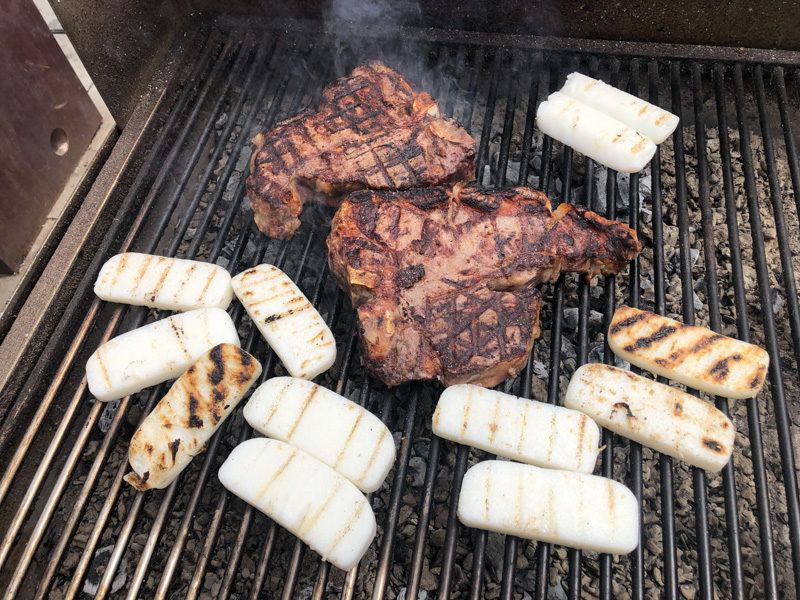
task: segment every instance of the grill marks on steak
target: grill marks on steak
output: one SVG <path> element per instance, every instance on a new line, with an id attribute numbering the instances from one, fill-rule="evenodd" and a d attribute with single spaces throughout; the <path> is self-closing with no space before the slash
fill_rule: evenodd
<path id="1" fill-rule="evenodd" d="M 289 238 L 300 224 L 299 216 L 306 202 L 319 201 L 336 206 L 347 193 L 361 188 L 396 189 L 451 183 L 474 178 L 475 141 L 456 122 L 439 116 L 437 103 L 425 92 L 420 92 L 405 78 L 381 63 L 375 62 L 358 67 L 347 77 L 338 80 L 324 89 L 318 109 L 306 111 L 253 138 L 256 148 L 251 159 L 251 173 L 246 183 L 256 222 L 260 230 L 269 236 L 284 239 Z"/>
<path id="2" fill-rule="evenodd" d="M 495 291 L 481 284 L 433 299 L 418 310 L 388 298 L 377 298 L 361 305 L 357 311 L 358 331 L 368 370 L 391 386 L 414 380 L 442 379 L 446 385 L 468 382 L 492 386 L 518 373 L 531 351 L 533 342 L 539 335 L 538 317 L 542 294 L 535 288 L 514 292 Z"/>
<path id="3" fill-rule="evenodd" d="M 447 385 L 468 381 L 490 387 L 517 373 L 524 364 L 539 333 L 538 320 L 541 296 L 535 285 L 556 279 L 562 271 L 577 271 L 590 276 L 619 273 L 641 249 L 635 233 L 626 226 L 583 209 L 562 205 L 553 212 L 545 194 L 526 188 L 485 192 L 472 185 L 457 184 L 454 188 L 415 189 L 399 192 L 355 192 L 344 202 L 334 218 L 328 241 L 329 263 L 341 287 L 349 293 L 357 312 L 359 333 L 368 369 L 391 386 L 417 379 L 440 379 Z"/>

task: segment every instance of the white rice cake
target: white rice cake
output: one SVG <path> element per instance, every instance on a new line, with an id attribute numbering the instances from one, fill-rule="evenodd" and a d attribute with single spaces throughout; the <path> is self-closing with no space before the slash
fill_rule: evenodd
<path id="1" fill-rule="evenodd" d="M 328 466 L 300 450 L 280 441 L 254 437 L 235 447 L 218 472 L 219 480 L 227 489 L 262 512 L 298 537 L 326 560 L 342 570 L 348 571 L 357 565 L 376 535 L 376 521 L 372 510 L 364 495 L 351 483 Z"/>
<path id="2" fill-rule="evenodd" d="M 769 364 L 769 354 L 761 347 L 715 333 L 705 327 L 693 326 L 659 315 L 623 305 L 616 310 L 609 328 L 608 339 L 609 346 L 616 355 L 641 368 L 708 393 L 736 399 L 755 397 L 763 386 Z"/>
<path id="3" fill-rule="evenodd" d="M 219 344 L 195 361 L 184 374 L 177 379 L 168 392 L 145 419 L 132 438 L 129 449 L 129 461 L 134 472 L 125 476 L 126 481 L 141 491 L 153 488 L 162 489 L 171 484 L 196 455 L 204 450 L 206 444 L 237 405 L 261 373 L 262 367 L 256 359 L 234 344 Z"/>
<path id="4" fill-rule="evenodd" d="M 225 343 L 240 345 L 236 327 L 226 311 L 216 308 L 195 310 L 171 316 L 120 335 L 110 340 L 98 348 L 89 359 L 86 366 L 87 383 L 91 394 L 100 401 L 111 401 L 140 391 L 145 388 L 179 376 L 199 357 L 218 344 Z"/>
<path id="5" fill-rule="evenodd" d="M 615 367 L 595 363 L 585 365 L 576 370 L 566 392 L 565 405 L 586 414 L 602 426 L 618 434 L 692 465 L 713 472 L 719 471 L 728 463 L 734 447 L 735 429 L 729 418 L 710 403 L 671 387 Z"/>
<path id="6" fill-rule="evenodd" d="M 175 311 L 186 311 L 199 308 L 216 308 L 227 309 L 233 297 L 230 274 L 223 267 L 213 264 L 190 260 L 157 256 L 132 252 L 113 256 L 102 266 L 94 287 L 95 294 L 103 300 Z"/>
<path id="7" fill-rule="evenodd" d="M 635 549 L 639 540 L 639 505 L 633 493 L 625 486 L 613 480 L 588 474 L 552 470 L 506 461 L 484 461 L 470 468 L 464 476 L 457 509 L 459 520 L 467 526 L 585 550 L 621 554 L 629 553 Z"/>
<path id="8" fill-rule="evenodd" d="M 264 337 L 292 377 L 311 379 L 326 371 L 334 364 L 336 356 L 336 344 L 332 333 L 321 316 L 291 279 L 277 267 L 266 263 L 247 270 L 235 276 L 232 281 L 233 290 Z"/>
<path id="9" fill-rule="evenodd" d="M 575 72 L 568 75 L 565 85 L 560 90 L 563 94 L 580 101 L 634 129 L 657 144 L 662 143 L 675 129 L 679 122 L 678 116 L 633 95 L 612 86 L 602 81 Z"/>
<path id="10" fill-rule="evenodd" d="M 562 407 L 525 399 L 469 384 L 458 384 L 445 389 L 440 398 L 433 416 L 433 433 L 444 438 L 537 466 L 589 473 L 593 471 L 599 451 L 600 429 L 590 418 L 579 412 Z"/>
<path id="11" fill-rule="evenodd" d="M 288 377 L 277 377 L 267 381 L 257 388 L 243 410 L 244 417 L 255 430 L 267 436 L 287 442 L 320 460 L 337 471 L 366 493 L 378 490 L 395 461 L 395 446 L 390 430 L 374 414 L 332 391 L 306 380 Z"/>
<path id="12" fill-rule="evenodd" d="M 536 124 L 543 133 L 569 146 L 602 164 L 617 171 L 631 173 L 640 171 L 646 166 L 655 153 L 656 145 L 648 138 L 617 120 L 583 103 L 560 92 L 554 92 L 537 109 Z"/>

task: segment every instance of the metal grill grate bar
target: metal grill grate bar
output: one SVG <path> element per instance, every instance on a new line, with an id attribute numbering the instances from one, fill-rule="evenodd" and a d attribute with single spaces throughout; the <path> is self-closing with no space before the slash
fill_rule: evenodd
<path id="1" fill-rule="evenodd" d="M 484 172 L 488 161 L 488 145 L 495 113 L 498 90 L 498 78 L 503 58 L 501 51 L 496 51 L 494 55 L 486 107 L 482 121 L 483 125 L 480 137 L 480 143 L 476 159 L 476 181 L 484 182 Z M 470 600 L 481 600 L 483 589 L 485 555 L 488 532 L 484 530 L 478 530 L 475 535 L 473 558 L 473 574 L 472 583 L 469 595 Z"/>
<path id="2" fill-rule="evenodd" d="M 459 525 L 456 512 L 457 502 L 451 502 L 449 506 L 444 553 L 439 584 L 439 592 L 442 597 L 450 597 L 452 585 L 453 570 L 456 556 L 456 547 Z M 475 52 L 475 65 L 471 74 L 469 92 L 465 105 L 465 113 L 460 122 L 469 127 L 472 121 L 477 91 L 479 66 L 487 59 L 483 55 L 482 48 Z M 457 498 L 460 493 L 461 481 L 466 470 L 469 449 L 465 446 L 458 446 L 450 498 Z M 482 172 L 483 168 L 479 164 L 483 153 L 479 152 L 476 158 L 476 177 Z"/>
<path id="3" fill-rule="evenodd" d="M 753 72 L 754 86 L 764 150 L 772 211 L 775 223 L 784 288 L 789 309 L 789 320 L 795 360 L 795 365 L 800 368 L 800 307 L 798 307 L 798 296 L 792 260 L 792 254 L 789 244 L 783 205 L 781 188 L 778 176 L 769 118 L 767 114 L 765 93 L 762 69 L 761 65 L 755 65 Z M 789 161 L 790 166 L 794 161 Z"/>
<path id="4" fill-rule="evenodd" d="M 527 98 L 527 103 L 520 161 L 518 185 L 523 185 L 527 183 L 529 164 L 529 155 L 531 146 L 539 79 L 537 75 L 532 75 Z M 500 596 L 501 600 L 511 600 L 514 595 L 514 582 L 516 570 L 516 559 L 520 541 L 517 537 L 508 535 L 505 540 Z M 518 83 L 517 78 L 512 76 L 513 83 L 509 83 L 509 96 L 506 112 L 506 119 L 504 123 L 504 136 L 509 135 L 513 126 L 514 108 L 516 104 Z M 532 352 L 520 377 L 520 388 L 516 392 L 522 397 L 531 399 L 531 379 L 533 375 L 533 354 Z M 498 186 L 503 188 L 506 184 L 507 156 L 507 148 L 505 161 L 501 151 L 501 161 L 498 169 L 499 173 Z M 531 62 L 534 66 L 533 72 L 538 74 L 541 57 L 537 54 Z"/>
<path id="5" fill-rule="evenodd" d="M 789 114 L 787 91 L 784 68 L 782 67 L 774 67 L 772 71 L 772 79 L 775 83 L 775 87 L 777 91 L 777 99 L 780 115 L 782 128 L 784 133 L 784 139 L 794 194 L 796 213 L 800 219 L 800 166 L 798 163 L 798 156 L 793 126 Z"/>
<path id="6" fill-rule="evenodd" d="M 725 209 L 732 268 L 732 276 L 737 317 L 737 332 L 739 339 L 750 342 L 750 329 L 748 321 L 746 296 L 742 268 L 742 259 L 739 235 L 738 213 L 734 196 L 731 151 L 728 131 L 724 85 L 724 70 L 720 65 L 714 68 L 714 85 L 720 143 L 720 149 Z M 760 549 L 764 579 L 764 595 L 769 598 L 777 597 L 777 588 L 774 558 L 773 539 L 770 518 L 771 511 L 767 485 L 761 429 L 761 420 L 757 399 L 748 399 L 747 404 L 749 434 L 756 491 L 757 515 L 759 526 Z"/>
<path id="7" fill-rule="evenodd" d="M 745 191 L 747 202 L 759 293 L 765 325 L 766 348 L 770 356 L 770 384 L 775 413 L 781 459 L 781 464 L 791 533 L 792 557 L 796 590 L 800 590 L 800 506 L 798 501 L 796 475 L 789 426 L 774 318 L 771 310 L 770 285 L 764 245 L 764 235 L 759 208 L 751 146 L 745 106 L 742 67 L 737 64 L 733 70 L 735 93 L 735 101 L 741 144 L 740 143 L 745 180 Z"/>
<path id="8" fill-rule="evenodd" d="M 691 69 L 695 124 L 696 154 L 698 163 L 700 208 L 702 224 L 706 293 L 708 301 L 710 326 L 713 331 L 720 332 L 722 329 L 715 249 L 713 216 L 711 208 L 707 154 L 707 139 L 702 115 L 703 97 L 702 72 L 699 64 L 693 62 Z M 744 592 L 736 490 L 733 463 L 729 462 L 723 471 L 724 500 L 727 526 L 732 598 L 743 598 Z M 725 415 L 730 416 L 727 399 L 716 397 L 715 404 Z M 703 569 L 703 573 L 711 582 L 711 562 L 708 556 L 708 574 Z"/>
<path id="9" fill-rule="evenodd" d="M 533 146 L 533 134 L 536 108 L 538 103 L 539 79 L 538 75 L 541 71 L 542 57 L 538 52 L 532 60 L 533 72 L 527 98 L 527 103 L 520 161 L 520 173 L 517 185 L 527 185 L 531 158 L 530 153 Z M 504 566 L 501 591 L 503 600 L 510 600 L 513 596 L 513 590 L 516 567 L 515 563 L 520 540 L 513 536 L 507 536 L 504 558 Z M 532 398 L 533 359 L 533 353 L 531 353 L 521 377 L 522 397 L 528 399 Z M 591 190 L 591 185 L 586 188 Z M 525 540 L 521 540 L 524 545 Z"/>
<path id="10" fill-rule="evenodd" d="M 661 517 L 665 575 L 664 590 L 667 600 L 672 600 L 678 597 L 677 574 L 677 551 L 675 543 L 674 496 L 673 468 L 671 458 L 661 454 L 659 458 L 661 505 Z M 652 204 L 652 211 L 654 286 L 654 312 L 664 314 L 666 310 L 663 232 L 663 210 L 660 184 L 653 185 Z M 657 61 L 649 62 L 650 101 L 659 106 L 659 91 L 660 85 Z M 653 182 L 661 182 L 660 160 L 660 151 L 658 147 L 651 162 L 651 177 Z"/>
<path id="11" fill-rule="evenodd" d="M 201 583 L 212 548 L 217 538 L 218 528 L 226 507 L 228 498 L 228 494 L 222 494 L 209 527 L 205 543 L 198 559 L 198 563 L 186 598 L 195 598 L 199 592 Z M 263 104 L 265 95 L 270 83 L 276 79 L 274 74 L 272 77 L 265 77 L 257 94 L 250 113 L 242 130 L 242 135 L 235 154 L 241 155 L 244 146 L 243 142 L 253 129 L 258 111 L 257 107 Z M 243 197 L 243 192 L 245 177 L 240 177 L 231 209 L 226 213 L 222 227 L 222 231 L 227 231 L 237 212 Z M 274 96 L 264 122 L 266 124 L 274 122 L 275 114 L 285 91 L 288 80 L 288 73 L 283 76 Z M 209 259 L 215 261 L 221 252 L 225 236 L 218 236 L 210 255 Z M 249 227 L 243 227 L 241 237 L 236 247 L 243 250 L 245 241 L 249 238 Z M 225 182 L 230 178 L 230 172 L 237 161 L 230 160 L 226 165 L 226 170 L 222 177 Z M 214 205 L 222 195 L 223 186 L 219 185 L 214 198 Z M 274 57 L 281 54 L 275 52 L 270 70 L 274 71 L 277 65 Z M 190 252 L 196 247 L 194 238 Z M 247 347 L 252 347 L 249 339 Z"/>
<path id="12" fill-rule="evenodd" d="M 553 287 L 553 302 L 551 322 L 550 357 L 548 372 L 547 395 L 546 401 L 551 404 L 557 404 L 561 358 L 561 344 L 564 296 L 564 275 L 561 275 Z M 551 546 L 549 543 L 538 543 L 536 551 L 536 579 L 537 583 L 534 596 L 536 600 L 542 600 L 546 597 L 548 582 L 547 572 L 549 567 Z M 538 188 L 550 197 L 551 165 L 553 147 L 553 140 L 547 136 L 543 136 L 542 157 L 539 184 Z M 552 59 L 549 74 L 549 92 L 556 91 L 559 74 L 558 62 Z"/>
<path id="13" fill-rule="evenodd" d="M 207 480 L 210 469 L 218 450 L 218 442 L 209 447 L 203 467 L 195 485 L 194 492 L 185 510 L 179 536 L 174 542 L 156 593 L 156 598 L 166 598 L 188 535 L 189 525 L 198 505 L 201 493 Z M 303 82 L 301 82 L 288 110 L 290 113 L 298 110 L 302 98 Z M 288 255 L 289 242 L 280 244 L 279 256 L 275 264 L 282 269 Z M 298 280 L 306 263 L 309 246 L 314 236 L 309 237 L 294 279 Z M 249 336 L 245 346 L 248 351 L 253 351 L 258 335 L 257 329 L 251 325 Z M 267 239 L 261 236 L 256 264 L 263 261 L 268 247 Z M 274 353 L 270 353 L 262 374 L 263 381 L 270 372 L 274 363 Z M 165 522 L 166 512 L 164 518 L 158 519 L 154 522 L 151 534 L 158 535 Z M 243 520 L 243 525 L 240 532 L 240 538 L 246 535 L 251 517 L 247 514 Z M 242 148 L 244 142 L 252 132 L 247 128 L 243 128 L 238 147 Z M 191 585 L 191 589 L 198 589 L 201 570 L 196 570 Z M 241 548 L 237 545 L 234 549 L 234 554 L 229 564 L 236 565 Z M 244 312 L 238 304 L 234 310 L 236 321 L 242 318 Z M 240 435 L 241 441 L 251 434 L 249 427 L 244 426 Z M 227 581 L 228 586 L 221 588 L 224 595 L 231 581 L 227 574 L 231 571 L 229 567 L 223 586 Z M 277 113 L 271 109 L 270 120 L 266 122 L 267 127 Z M 277 97 L 271 105 L 277 110 L 280 102 Z M 221 494 L 227 500 L 227 491 Z M 219 440 L 222 436 L 215 436 L 214 440 Z M 232 273 L 236 267 L 231 263 Z M 232 427 L 230 422 L 225 429 Z M 215 526 L 208 531 L 215 531 Z M 252 227 L 245 227 L 249 231 Z"/>
<path id="14" fill-rule="evenodd" d="M 505 187 L 516 104 L 520 57 L 516 52 L 511 54 L 505 107 L 496 174 L 492 173 L 492 185 L 499 188 Z M 478 570 L 473 579 L 473 584 L 471 590 L 471 598 L 478 599 L 483 597 L 483 585 L 487 532 L 481 530 L 476 538 L 473 556 L 473 571 Z M 509 582 L 513 581 L 513 571 L 516 558 L 516 542 L 512 536 L 507 536 L 507 540 L 504 555 L 504 569 L 503 582 Z M 505 583 L 500 592 L 501 598 L 505 598 L 514 593 L 509 584 Z M 496 92 L 494 98 L 491 94 L 487 103 L 487 113 L 492 116 L 496 97 Z M 490 130 L 483 129 L 482 140 L 489 137 Z M 490 455 L 486 458 L 492 459 L 496 457 Z M 508 387 L 501 384 L 498 388 Z M 485 119 L 483 123 L 487 123 L 490 119 Z"/>
<path id="15" fill-rule="evenodd" d="M 639 519 L 639 543 L 633 554 L 633 559 L 631 563 L 631 597 L 637 600 L 641 600 L 644 596 L 644 521 L 643 516 L 640 512 Z M 630 487 L 641 507 L 643 498 L 642 448 L 640 444 L 631 441 L 629 455 Z M 630 192 L 629 226 L 641 236 L 639 215 L 640 209 L 640 178 L 637 172 L 630 176 L 629 188 Z M 631 307 L 640 308 L 640 258 L 638 257 L 631 262 L 629 270 L 629 300 Z M 640 94 L 639 77 L 639 62 L 637 58 L 631 62 L 629 92 L 637 96 Z M 633 368 L 633 372 L 638 374 L 641 370 Z"/>
<path id="16" fill-rule="evenodd" d="M 689 222 L 686 171 L 684 151 L 683 128 L 678 126 L 673 135 L 674 143 L 676 178 L 676 192 L 678 207 L 680 273 L 681 279 L 681 307 L 683 321 L 691 325 L 695 325 L 695 315 L 693 301 L 694 296 L 689 236 Z M 695 508 L 695 529 L 698 551 L 698 568 L 700 572 L 699 590 L 703 598 L 712 598 L 714 594 L 711 571 L 710 544 L 708 533 L 708 524 L 706 478 L 704 470 L 693 467 L 692 473 Z M 671 63 L 672 103 L 673 112 L 683 120 L 683 110 L 681 104 L 681 93 L 682 87 L 680 67 L 679 63 Z M 696 139 L 695 147 L 700 147 L 699 153 L 705 151 L 704 140 Z M 696 390 L 687 390 L 692 394 L 699 395 Z M 704 177 L 701 170 L 700 178 Z M 702 128 L 701 124 L 695 126 Z"/>
<path id="17" fill-rule="evenodd" d="M 392 495 L 385 522 L 378 569 L 372 595 L 373 600 L 383 598 L 387 587 L 389 570 L 391 566 L 392 553 L 399 516 L 400 504 L 405 481 L 405 476 L 410 456 L 412 432 L 416 415 L 419 398 L 419 388 L 415 385 L 411 395 L 406 415 L 400 449 L 396 461 L 396 469 L 392 489 Z"/>
<path id="18" fill-rule="evenodd" d="M 409 574 L 407 581 L 406 597 L 415 598 L 419 597 L 420 584 L 424 562 L 424 553 L 429 532 L 432 505 L 434 497 L 434 488 L 439 467 L 439 460 L 441 440 L 438 436 L 432 435 L 430 439 L 425 478 L 422 497 L 419 504 L 417 527 Z M 445 114 L 452 114 L 456 98 L 456 94 L 452 88 L 452 81 L 448 81 L 444 88 L 439 90 L 439 97 L 445 107 Z M 465 57 L 463 50 L 460 50 L 454 60 L 456 72 L 463 72 Z"/>

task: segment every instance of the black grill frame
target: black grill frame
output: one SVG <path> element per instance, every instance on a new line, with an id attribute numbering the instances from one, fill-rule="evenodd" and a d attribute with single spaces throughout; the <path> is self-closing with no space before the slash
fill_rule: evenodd
<path id="1" fill-rule="evenodd" d="M 0 548 L 1 584 L 8 595 L 46 597 L 58 579 L 62 559 L 102 476 L 111 478 L 104 506 L 68 585 L 63 581 L 67 597 L 77 597 L 104 532 L 112 535 L 114 547 L 97 595 L 105 598 L 135 530 L 149 520 L 148 539 L 127 587 L 128 597 L 140 597 L 153 560 L 167 556 L 154 597 L 198 596 L 231 501 L 211 472 L 225 447 L 221 431 L 190 467 L 193 486 L 188 492 L 179 488 L 187 473 L 160 495 L 160 508 L 154 517 L 141 517 L 146 495 L 129 493 L 122 483 L 126 462 L 110 474 L 106 463 L 131 415 L 146 415 L 166 389 L 164 385 L 121 400 L 115 410 L 87 398 L 82 364 L 97 343 L 154 317 L 147 309 L 105 305 L 88 295 L 99 267 L 112 254 L 128 249 L 194 257 L 209 233 L 217 234 L 208 260 L 216 261 L 235 238 L 228 266 L 233 273 L 245 268 L 248 244 L 255 244 L 254 264 L 267 260 L 287 270 L 337 330 L 340 360 L 332 388 L 353 395 L 401 434 L 389 505 L 376 515 L 384 530 L 377 540 L 378 565 L 371 598 L 391 597 L 397 527 L 415 431 L 430 428 L 421 402 L 431 386 L 413 384 L 391 394 L 361 373 L 351 311 L 320 259 L 320 234 L 307 228 L 288 243 L 263 238 L 243 215 L 244 177 L 239 178 L 228 209 L 221 200 L 240 156 L 250 156 L 249 138 L 258 130 L 310 104 L 334 74 L 322 44 L 306 48 L 301 36 L 251 29 L 213 30 L 198 54 L 187 85 L 173 82 L 164 124 L 122 202 L 119 215 L 105 237 L 58 329 L 75 335 L 48 343 L 40 360 L 60 366 L 52 382 L 42 381 L 34 369 L 0 430 L 0 453 L 11 458 L 0 483 L 3 544 Z M 471 64 L 452 73 L 461 79 L 426 83 L 446 114 L 455 114 L 478 141 L 477 174 L 490 162 L 490 138 L 499 100 L 505 105 L 494 186 L 514 185 L 505 179 L 517 106 L 527 99 L 519 180 L 528 181 L 531 152 L 542 152 L 540 186 L 556 205 L 570 196 L 570 177 L 564 177 L 560 193 L 554 187 L 554 142 L 544 137 L 542 148 L 533 148 L 535 106 L 576 65 L 667 107 L 683 118 L 694 114 L 695 148 L 707 148 L 702 103 L 713 96 L 719 127 L 721 164 L 739 338 L 749 341 L 750 331 L 733 175 L 728 109 L 735 108 L 760 305 L 771 306 L 770 270 L 777 272 L 788 307 L 793 355 L 781 354 L 772 311 L 763 311 L 765 344 L 770 356 L 771 411 L 758 398 L 746 400 L 756 505 L 764 583 L 762 591 L 745 589 L 735 476 L 732 464 L 722 472 L 731 590 L 716 590 L 710 550 L 707 477 L 702 470 L 692 469 L 697 560 L 692 566 L 695 585 L 704 599 L 715 595 L 780 597 L 789 584 L 800 591 L 800 516 L 790 417 L 784 380 L 800 373 L 800 318 L 789 236 L 800 231 L 784 214 L 770 110 L 777 106 L 795 199 L 800 214 L 800 174 L 790 99 L 800 92 L 798 64 L 715 62 L 618 55 L 521 48 L 477 41 L 467 35 L 468 41 L 426 42 L 430 64 Z M 264 532 L 251 530 L 262 518 L 247 506 L 243 512 L 218 595 L 228 599 L 249 539 L 264 536 L 249 597 L 294 597 L 306 549 L 295 540 L 281 590 L 263 590 L 281 531 L 270 520 Z M 674 137 L 683 320 L 695 322 L 684 131 L 678 127 Z M 487 534 L 475 531 L 470 591 L 456 590 L 455 569 L 460 526 L 451 500 L 437 594 L 448 599 L 457 591 L 484 598 Z M 658 456 L 661 505 L 663 596 L 680 598 L 672 458 Z M 417 509 L 418 528 L 406 575 L 407 599 L 418 596 L 438 466 L 449 444 L 431 435 L 425 481 Z M 712 208 L 706 152 L 696 152 L 709 323 L 714 330 L 721 330 Z M 667 312 L 660 153 L 651 162 L 655 293 L 654 312 Z M 207 485 L 218 493 L 192 579 L 187 589 L 175 589 L 174 579 Z M 547 402 L 559 403 L 562 331 L 567 279 L 563 275 L 553 287 L 551 335 L 536 344 L 550 344 Z M 600 473 L 614 476 L 614 446 L 628 446 L 627 483 L 640 500 L 647 482 L 643 480 L 641 447 L 604 432 Z M 768 186 L 781 259 L 780 268 L 768 264 L 759 206 L 758 186 Z M 777 428 L 783 480 L 780 490 L 769 487 L 761 429 L 773 425 Z M 575 299 L 579 309 L 577 366 L 587 361 L 590 284 L 580 281 Z M 65 509 L 65 491 L 90 439 L 99 442 L 77 500 Z M 750 145 L 749 98 L 754 98 L 768 174 L 766 183 L 758 178 Z M 775 570 L 776 531 L 789 530 L 794 582 L 779 581 Z M 509 536 L 506 541 L 500 598 L 516 597 L 514 560 L 524 542 Z M 642 544 L 627 560 L 632 598 L 645 598 L 645 549 Z M 532 567 L 537 573 L 536 599 L 546 598 L 552 548 L 538 543 Z M 277 364 L 253 327 L 244 326 L 243 346 L 263 359 L 265 379 Z M 581 597 L 583 559 L 579 551 L 569 551 L 568 598 Z M 472 449 L 459 445 L 450 482 L 450 499 L 457 498 Z M 599 590 L 601 598 L 612 598 L 614 569 L 610 555 L 599 557 Z M 625 274 L 602 280 L 606 325 L 615 307 L 615 285 Z M 639 229 L 639 174 L 630 175 L 630 226 Z M 531 398 L 532 357 L 522 375 L 504 388 Z M 325 598 L 330 566 L 316 559 L 318 571 L 312 598 Z M 178 536 L 167 549 L 158 547 L 167 519 L 179 519 Z M 787 524 L 780 523 L 771 510 L 776 493 L 786 498 Z M 341 598 L 354 598 L 358 585 L 358 568 L 346 578 Z M 122 526 L 108 532 L 108 522 L 120 502 L 127 502 Z M 233 418 L 224 426 L 243 441 L 253 432 Z M 564 173 L 573 172 L 573 150 L 563 148 L 560 163 Z M 640 306 L 639 285 L 629 286 L 629 304 Z M 104 415 L 111 419 L 107 435 L 99 435 L 96 426 Z M 248 323 L 236 302 L 230 310 L 236 323 Z M 631 263 L 628 278 L 639 282 L 639 260 Z M 615 198 L 617 178 L 607 178 L 607 196 Z M 595 207 L 592 186 L 586 186 L 585 207 Z M 31 458 L 39 458 L 36 474 L 22 468 Z M 183 516 L 172 515 L 177 494 L 182 500 Z M 307 58 L 310 69 L 296 69 L 298 57 Z M 716 405 L 728 414 L 728 400 L 716 397 Z M 616 202 L 609 202 L 606 217 L 615 218 Z M 70 512 L 68 521 L 53 518 L 59 510 Z M 229 118 L 221 128 L 216 125 L 223 111 Z M 605 343 L 604 362 L 615 360 Z M 193 224 L 194 238 L 183 240 Z M 595 167 L 587 160 L 587 178 Z M 526 90 L 524 72 L 532 74 Z"/>

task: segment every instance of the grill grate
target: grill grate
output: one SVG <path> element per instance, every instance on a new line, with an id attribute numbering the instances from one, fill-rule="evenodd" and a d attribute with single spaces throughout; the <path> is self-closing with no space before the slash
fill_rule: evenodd
<path id="1" fill-rule="evenodd" d="M 341 47 L 333 65 L 330 49 L 291 35 L 212 31 L 183 87 L 174 81 L 163 123 L 73 301 L 39 361 L 59 368 L 48 382 L 33 371 L 0 430 L 0 451 L 9 458 L 0 485 L 0 585 L 8 598 L 76 598 L 93 585 L 99 598 L 110 596 L 122 571 L 125 597 L 374 598 L 417 598 L 422 588 L 441 598 L 548 598 L 556 581 L 563 580 L 568 598 L 587 597 L 780 597 L 800 588 L 800 520 L 790 410 L 796 413 L 800 364 L 800 313 L 796 288 L 800 186 L 795 138 L 800 72 L 796 68 L 572 53 L 450 42 L 424 45 L 422 85 L 478 139 L 477 176 L 497 187 L 523 182 L 546 191 L 555 205 L 566 200 L 630 222 L 651 248 L 624 273 L 590 285 L 572 275 L 560 277 L 542 314 L 542 334 L 522 375 L 502 389 L 528 397 L 560 403 L 567 376 L 587 360 L 615 361 L 601 333 L 619 301 L 674 315 L 764 345 L 770 353 L 770 386 L 758 398 L 736 403 L 712 399 L 738 423 L 737 452 L 721 475 L 708 476 L 604 431 L 599 473 L 626 482 L 643 504 L 641 545 L 628 557 L 595 556 L 460 527 L 454 509 L 466 467 L 488 455 L 432 437 L 429 422 L 436 386 L 415 384 L 391 390 L 363 375 L 355 342 L 352 311 L 327 270 L 322 231 L 307 224 L 288 243 L 266 239 L 254 229 L 243 190 L 252 133 L 313 103 L 337 70 L 353 68 L 357 52 Z M 143 494 L 123 485 L 129 435 L 167 389 L 164 385 L 109 405 L 89 401 L 82 370 L 87 356 L 101 341 L 157 317 L 153 311 L 92 301 L 90 293 L 96 272 L 107 256 L 125 249 L 200 258 L 225 265 L 232 273 L 266 260 L 286 270 L 320 310 L 337 335 L 339 362 L 321 382 L 376 412 L 396 435 L 399 452 L 387 485 L 372 496 L 380 534 L 360 566 L 347 575 L 336 571 L 267 519 L 228 494 L 213 475 L 233 445 L 253 434 L 237 412 L 172 487 Z M 534 132 L 536 104 L 572 70 L 579 68 L 679 113 L 683 124 L 643 174 L 615 175 Z M 247 349 L 263 360 L 265 379 L 282 369 L 236 302 L 230 309 Z M 415 58 L 400 51 L 387 60 L 404 71 Z M 419 483 L 412 479 L 420 458 L 425 467 Z M 97 565 L 98 550 L 108 547 L 105 566 Z M 773 315 L 778 293 L 784 304 Z"/>

